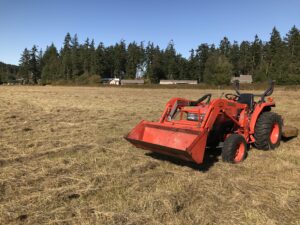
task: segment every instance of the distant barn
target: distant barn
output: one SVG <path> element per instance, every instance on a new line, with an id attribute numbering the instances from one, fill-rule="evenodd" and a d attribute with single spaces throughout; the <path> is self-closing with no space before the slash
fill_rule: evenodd
<path id="1" fill-rule="evenodd" d="M 232 83 L 236 80 L 238 80 L 240 84 L 241 83 L 247 83 L 249 84 L 253 82 L 252 75 L 241 75 L 238 77 L 232 77 L 231 81 Z"/>
<path id="2" fill-rule="evenodd" d="M 162 85 L 166 85 L 179 84 L 193 84 L 193 85 L 197 84 L 197 80 L 160 80 L 160 84 Z"/>
<path id="3" fill-rule="evenodd" d="M 130 79 L 122 79 L 121 81 L 121 85 L 129 85 L 136 84 L 140 85 L 144 84 L 144 80 L 142 79 L 128 80 Z"/>

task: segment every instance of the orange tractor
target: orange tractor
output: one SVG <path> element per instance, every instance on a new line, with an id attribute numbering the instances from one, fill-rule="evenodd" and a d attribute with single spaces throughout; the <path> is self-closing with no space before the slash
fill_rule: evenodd
<path id="1" fill-rule="evenodd" d="M 239 84 L 235 82 L 235 94 L 225 94 L 225 98 L 219 98 L 211 100 L 211 94 L 207 94 L 195 101 L 179 98 L 173 98 L 167 103 L 164 111 L 158 122 L 141 121 L 125 138 L 135 146 L 140 148 L 194 162 L 198 164 L 203 162 L 205 150 L 209 147 L 222 147 L 222 159 L 227 162 L 236 163 L 243 161 L 246 156 L 249 144 L 253 144 L 256 148 L 265 150 L 274 149 L 280 145 L 281 137 L 283 134 L 287 137 L 296 136 L 298 131 L 294 129 L 294 132 L 285 132 L 284 130 L 282 117 L 276 113 L 270 110 L 276 105 L 272 98 L 268 97 L 273 93 L 274 83 L 270 82 L 268 89 L 261 95 L 256 95 L 249 93 L 241 93 L 239 89 Z M 255 97 L 259 97 L 258 101 L 253 100 Z"/>

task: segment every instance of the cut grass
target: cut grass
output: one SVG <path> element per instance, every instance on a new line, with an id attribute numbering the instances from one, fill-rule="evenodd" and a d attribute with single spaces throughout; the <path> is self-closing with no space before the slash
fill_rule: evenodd
<path id="1" fill-rule="evenodd" d="M 166 102 L 172 97 L 184 97 L 190 99 L 196 99 L 210 91 L 214 97 L 219 97 L 224 90 L 152 89 L 81 87 L 0 87 L 0 203 L 0 224 L 135 224 L 300 224 L 300 164 L 299 137 L 286 142 L 282 142 L 280 147 L 274 151 L 258 151 L 252 147 L 247 158 L 243 163 L 234 165 L 223 163 L 220 158 L 220 152 L 207 152 L 204 165 L 198 166 L 140 150 L 135 148 L 124 140 L 123 136 L 141 120 L 157 120 L 164 108 Z M 300 106 L 300 92 L 296 90 L 289 91 L 282 88 L 273 92 L 277 106 L 275 111 L 284 116 L 285 123 L 300 128 L 299 110 Z"/>

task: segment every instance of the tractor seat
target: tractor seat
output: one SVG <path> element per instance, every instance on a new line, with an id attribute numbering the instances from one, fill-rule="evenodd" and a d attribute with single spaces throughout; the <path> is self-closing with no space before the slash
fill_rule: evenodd
<path id="1" fill-rule="evenodd" d="M 247 104 L 251 112 L 253 110 L 254 104 L 254 95 L 252 94 L 246 93 L 242 93 L 244 94 L 240 94 L 238 100 L 236 101 L 242 104 Z"/>

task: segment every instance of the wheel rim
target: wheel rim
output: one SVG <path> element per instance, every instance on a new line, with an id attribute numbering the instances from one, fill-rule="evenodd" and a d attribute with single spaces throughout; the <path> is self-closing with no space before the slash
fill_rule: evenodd
<path id="1" fill-rule="evenodd" d="M 270 136 L 270 140 L 272 144 L 276 144 L 279 138 L 280 128 L 278 123 L 275 123 L 272 128 L 271 131 Z"/>
<path id="2" fill-rule="evenodd" d="M 242 161 L 244 156 L 245 150 L 245 145 L 241 142 L 238 146 L 236 150 L 235 156 L 234 158 L 234 162 L 238 162 Z"/>

